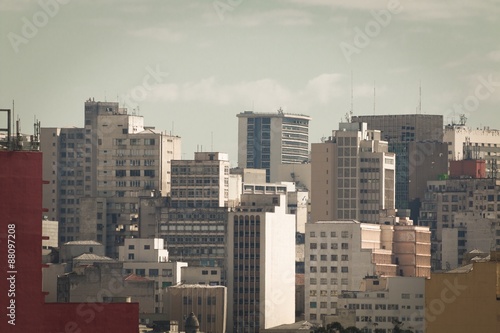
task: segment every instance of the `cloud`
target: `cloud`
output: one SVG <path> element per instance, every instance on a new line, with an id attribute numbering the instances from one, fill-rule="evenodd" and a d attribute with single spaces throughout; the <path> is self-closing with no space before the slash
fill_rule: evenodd
<path id="1" fill-rule="evenodd" d="M 487 55 L 489 59 L 495 62 L 500 62 L 500 50 L 496 50 L 489 52 Z"/>
<path id="2" fill-rule="evenodd" d="M 500 12 L 500 7 L 491 0 L 481 0 L 460 2 L 455 5 L 449 2 L 430 0 L 411 1 L 409 0 L 359 0 L 355 1 L 337 0 L 291 0 L 292 2 L 305 7 L 317 6 L 328 7 L 334 9 L 340 9 L 362 11 L 381 10 L 393 5 L 398 6 L 402 9 L 398 16 L 402 19 L 413 21 L 428 21 L 432 20 L 439 21 L 445 19 L 450 19 L 450 21 L 445 21 L 447 25 L 461 23 L 463 18 L 478 17 L 485 19 L 486 12 L 489 19 L 495 18 Z"/>
<path id="3" fill-rule="evenodd" d="M 181 40 L 183 36 L 181 33 L 173 31 L 167 28 L 156 28 L 152 27 L 150 28 L 146 28 L 134 30 L 129 30 L 129 35 L 140 38 L 152 39 L 164 42 L 177 42 Z"/>
<path id="4" fill-rule="evenodd" d="M 311 79 L 300 89 L 293 91 L 275 80 L 268 78 L 250 81 L 243 81 L 232 84 L 220 83 L 213 77 L 205 78 L 196 82 L 176 83 L 168 83 L 156 85 L 148 96 L 148 100 L 152 101 L 177 102 L 197 102 L 215 105 L 255 105 L 257 110 L 263 111 L 289 105 L 294 109 L 305 109 L 313 105 L 328 105 L 335 98 L 344 94 L 341 82 L 344 78 L 341 74 L 324 73 Z"/>
<path id="5" fill-rule="evenodd" d="M 242 27 L 257 27 L 266 25 L 279 26 L 306 26 L 311 25 L 313 21 L 311 13 L 306 11 L 294 9 L 280 9 L 264 11 L 260 10 L 250 12 L 241 10 L 236 7 L 231 11 L 225 12 L 220 18 L 215 11 L 207 13 L 203 15 L 208 24 L 221 24 Z"/>

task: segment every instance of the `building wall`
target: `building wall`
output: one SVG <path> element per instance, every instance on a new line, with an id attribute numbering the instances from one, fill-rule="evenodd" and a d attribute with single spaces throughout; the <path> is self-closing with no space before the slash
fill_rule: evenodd
<path id="1" fill-rule="evenodd" d="M 339 130 L 333 131 L 332 135 L 327 142 L 312 145 L 311 161 L 312 179 L 311 186 L 311 221 L 345 219 L 355 219 L 360 221 L 378 223 L 380 210 L 394 209 L 395 165 L 395 155 L 388 152 L 387 142 L 380 141 L 380 131 L 368 131 L 366 123 L 339 123 Z"/>
<path id="2" fill-rule="evenodd" d="M 402 329 L 408 329 L 415 333 L 421 333 L 425 332 L 424 322 L 425 314 L 424 308 L 425 298 L 425 278 L 409 277 L 384 277 L 380 278 L 366 278 L 363 283 L 378 283 L 374 286 L 366 286 L 361 290 L 357 292 L 352 292 L 346 291 L 341 294 L 338 300 L 337 305 L 338 309 L 343 309 L 354 310 L 356 321 L 355 325 L 358 329 L 373 333 L 376 329 L 388 332 L 393 329 L 395 325 L 392 321 L 398 321 L 402 323 Z"/>
<path id="3" fill-rule="evenodd" d="M 433 333 L 451 331 L 459 333 L 472 332 L 497 332 L 499 328 L 500 308 L 500 290 L 498 286 L 500 267 L 498 252 L 492 254 L 492 261 L 474 263 L 472 269 L 442 273 L 433 273 L 425 283 L 426 333 Z"/>
<path id="4" fill-rule="evenodd" d="M 463 125 L 447 125 L 444 130 L 444 141 L 449 144 L 448 155 L 449 160 L 476 159 L 481 159 L 486 161 L 486 173 L 487 177 L 497 178 L 498 172 L 494 171 L 498 163 L 500 148 L 500 130 L 492 129 L 488 127 L 474 129 Z"/>
<path id="5" fill-rule="evenodd" d="M 286 213 L 286 194 L 243 194 L 242 199 L 242 205 L 229 214 L 227 249 L 227 263 L 228 271 L 227 275 L 228 291 L 228 330 L 232 332 L 257 332 L 262 329 L 293 322 L 295 317 L 294 293 L 289 291 L 295 289 L 295 216 Z"/>
<path id="6" fill-rule="evenodd" d="M 38 152 L 22 152 L 0 151 L 0 209 L 4 217 L 0 222 L 0 238 L 7 239 L 9 224 L 15 224 L 16 271 L 15 284 L 16 293 L 14 297 L 1 297 L 0 302 L 4 319 L 0 323 L 0 332 L 32 332 L 35 326 L 38 332 L 59 332 L 67 330 L 69 326 L 73 330 L 80 329 L 82 333 L 99 333 L 111 330 L 128 333 L 137 332 L 138 314 L 138 304 L 98 304 L 99 312 L 90 305 L 80 304 L 45 304 L 42 292 L 42 272 L 40 264 L 42 245 L 42 225 L 40 220 L 42 215 L 42 154 Z M 7 312 L 7 308 L 10 304 L 12 299 L 15 299 L 15 326 L 8 323 L 7 316 L 11 311 Z M 9 281 L 5 278 L 0 280 L 0 289 L 6 291 L 10 289 Z M 0 269 L 4 272 L 10 271 L 7 260 L 1 260 Z M 3 258 L 8 258 L 7 246 L 1 246 L 0 253 Z"/>
<path id="7" fill-rule="evenodd" d="M 222 280 L 223 274 L 222 267 L 193 267 L 195 266 L 188 267 L 186 266 L 181 268 L 182 283 L 189 284 L 212 285 L 222 285 L 226 282 Z"/>
<path id="8" fill-rule="evenodd" d="M 42 220 L 42 233 L 44 237 L 48 237 L 48 239 L 43 239 L 42 242 L 42 249 L 57 248 L 58 246 L 58 222 L 56 221 Z"/>
<path id="9" fill-rule="evenodd" d="M 266 182 L 270 182 L 272 177 L 279 172 L 279 168 L 281 164 L 299 164 L 308 160 L 309 150 L 309 141 L 308 130 L 310 117 L 305 115 L 285 114 L 281 109 L 276 113 L 255 113 L 252 111 L 246 111 L 237 115 L 238 119 L 238 167 L 243 168 L 259 168 L 266 169 Z"/>
<path id="10" fill-rule="evenodd" d="M 166 316 L 171 320 L 175 320 L 179 322 L 179 331 L 184 331 L 186 319 L 192 311 L 197 317 L 200 324 L 200 331 L 208 333 L 226 333 L 227 289 L 223 286 L 215 286 L 182 284 L 182 285 L 170 287 L 165 290 L 164 297 L 164 307 Z"/>

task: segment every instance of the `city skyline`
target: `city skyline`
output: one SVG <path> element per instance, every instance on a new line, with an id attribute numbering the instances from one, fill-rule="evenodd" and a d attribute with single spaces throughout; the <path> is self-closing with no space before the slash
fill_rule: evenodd
<path id="1" fill-rule="evenodd" d="M 182 137 L 183 158 L 188 158 L 198 149 L 228 152 L 233 167 L 237 158 L 237 114 L 244 111 L 275 112 L 281 107 L 285 112 L 311 115 L 310 143 L 320 142 L 321 137 L 330 135 L 351 108 L 351 71 L 353 86 L 354 115 L 366 115 L 375 114 L 411 114 L 420 110 L 424 114 L 443 114 L 445 124 L 459 120 L 459 113 L 465 113 L 472 127 L 486 126 L 499 127 L 499 123 L 490 119 L 498 107 L 500 99 L 500 74 L 494 70 L 500 60 L 500 46 L 494 35 L 499 26 L 497 1 L 485 0 L 462 4 L 458 7 L 430 1 L 359 1 L 355 3 L 322 0 L 268 1 L 178 1 L 141 3 L 110 0 L 101 3 L 47 0 L 42 2 L 6 1 L 0 5 L 1 60 L 0 102 L 1 108 L 10 108 L 14 99 L 16 112 L 23 121 L 22 132 L 28 132 L 32 125 L 26 121 L 36 115 L 44 127 L 83 126 L 82 103 L 90 97 L 100 101 L 117 101 L 144 116 L 147 124 Z M 374 104 L 374 80 L 376 88 L 376 99 Z"/>

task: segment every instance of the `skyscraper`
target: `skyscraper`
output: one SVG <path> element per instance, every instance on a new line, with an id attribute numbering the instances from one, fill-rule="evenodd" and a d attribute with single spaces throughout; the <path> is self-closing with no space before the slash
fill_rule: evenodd
<path id="1" fill-rule="evenodd" d="M 443 115 L 404 114 L 402 115 L 369 115 L 352 117 L 352 122 L 367 122 L 369 130 L 378 130 L 382 132 L 381 138 L 389 143 L 389 152 L 396 153 L 396 174 L 395 205 L 397 209 L 412 209 L 411 219 L 418 220 L 419 199 L 424 195 L 426 180 L 435 179 L 441 174 L 447 173 L 447 160 L 448 146 L 443 141 Z"/>
<path id="2" fill-rule="evenodd" d="M 381 140 L 381 131 L 367 130 L 367 123 L 341 123 L 338 130 L 334 131 L 331 137 L 322 143 L 312 144 L 311 161 L 312 178 L 311 201 L 311 222 L 344 219 L 355 219 L 362 222 L 379 222 L 379 211 L 394 209 L 395 161 L 394 153 L 389 153 L 387 142 Z"/>
<path id="3" fill-rule="evenodd" d="M 238 127 L 238 167 L 243 168 L 261 168 L 266 169 L 266 182 L 279 181 L 272 176 L 278 172 L 278 167 L 282 164 L 299 164 L 309 161 L 309 138 L 308 131 L 310 116 L 285 113 L 280 108 L 277 113 L 255 113 L 252 111 L 246 111 L 237 115 L 239 120 Z"/>
<path id="4" fill-rule="evenodd" d="M 295 316 L 295 251 L 295 216 L 286 213 L 286 193 L 280 194 L 260 194 L 251 193 L 242 195 L 242 205 L 229 212 L 229 218 L 226 244 L 227 248 L 228 316 L 228 330 L 232 332 L 241 332 L 256 333 L 271 327 L 294 322 Z"/>

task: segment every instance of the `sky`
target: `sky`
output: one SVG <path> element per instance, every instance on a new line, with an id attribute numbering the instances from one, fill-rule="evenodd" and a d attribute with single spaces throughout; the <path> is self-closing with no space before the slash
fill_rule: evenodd
<path id="1" fill-rule="evenodd" d="M 500 128 L 500 0 L 418 0 L 148 0 L 1 0 L 0 5 L 0 108 L 11 108 L 15 99 L 15 113 L 21 117 L 23 132 L 31 133 L 34 116 L 41 121 L 42 127 L 83 127 L 84 103 L 89 97 L 99 101 L 117 101 L 130 112 L 144 116 L 146 124 L 182 137 L 182 158 L 190 160 L 198 149 L 228 152 L 234 166 L 237 159 L 237 114 L 244 111 L 275 112 L 281 107 L 285 112 L 311 115 L 310 142 L 315 143 L 331 133 L 352 109 L 354 115 L 423 113 L 443 115 L 445 123 L 458 122 L 460 113 L 466 115 L 470 126 Z"/>

